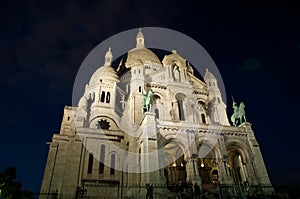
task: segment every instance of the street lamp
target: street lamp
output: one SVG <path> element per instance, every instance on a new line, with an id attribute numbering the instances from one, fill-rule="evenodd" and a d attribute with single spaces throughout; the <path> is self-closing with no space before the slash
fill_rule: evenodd
<path id="1" fill-rule="evenodd" d="M 201 160 L 201 164 L 199 165 L 203 168 L 205 166 L 202 158 Z"/>

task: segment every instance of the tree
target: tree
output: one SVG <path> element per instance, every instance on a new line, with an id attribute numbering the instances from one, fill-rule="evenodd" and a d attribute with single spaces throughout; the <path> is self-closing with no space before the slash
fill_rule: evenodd
<path id="1" fill-rule="evenodd" d="M 21 182 L 17 181 L 15 181 L 15 179 L 17 175 L 17 171 L 15 167 L 9 167 L 0 173 L 0 199 L 4 198 L 7 199 L 20 199 L 18 198 L 27 199 L 31 199 L 34 197 L 33 196 L 32 192 L 30 192 L 22 190 L 22 186 Z"/>

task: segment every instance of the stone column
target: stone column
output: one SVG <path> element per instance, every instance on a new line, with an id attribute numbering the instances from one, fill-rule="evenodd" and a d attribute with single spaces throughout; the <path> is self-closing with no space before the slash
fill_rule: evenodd
<path id="1" fill-rule="evenodd" d="M 186 166 L 187 178 L 187 182 L 191 182 L 193 184 L 197 183 L 197 186 L 198 184 L 201 189 L 202 181 L 199 175 L 198 164 L 198 160 L 196 156 L 192 157 L 187 161 Z"/>
<path id="2" fill-rule="evenodd" d="M 143 168 L 142 168 L 144 179 L 144 183 L 166 184 L 166 180 L 163 171 L 163 161 L 164 161 L 162 156 L 161 151 L 159 151 L 157 135 L 155 115 L 154 113 L 146 112 L 140 126 L 140 139 L 143 144 L 142 145 L 142 154 L 141 152 L 142 160 Z"/>
<path id="3" fill-rule="evenodd" d="M 166 180 L 164 175 L 163 166 L 163 154 L 159 150 L 158 135 L 156 127 L 156 121 L 154 113 L 146 112 L 140 125 L 139 133 L 139 142 L 142 143 L 141 163 L 142 179 L 143 179 L 142 183 L 148 184 L 149 183 L 153 185 L 154 193 L 154 198 L 160 198 L 165 197 L 166 191 L 164 187 L 166 184 Z M 145 196 L 146 189 L 144 189 L 139 191 L 139 198 Z M 161 186 L 155 186 L 159 184 Z"/>
<path id="4" fill-rule="evenodd" d="M 224 137 L 224 135 L 222 132 L 218 137 L 219 145 L 221 153 L 221 157 L 216 161 L 218 161 L 219 179 L 220 183 L 223 184 L 233 184 L 233 179 L 230 175 L 230 172 L 228 168 L 228 154 Z"/>
<path id="5" fill-rule="evenodd" d="M 187 142 L 189 147 L 189 151 L 191 155 L 188 159 L 187 162 L 186 167 L 187 177 L 187 181 L 193 183 L 193 184 L 197 183 L 201 189 L 202 181 L 199 174 L 198 165 L 198 157 L 196 143 L 196 132 L 193 130 L 187 130 Z"/>
<path id="6" fill-rule="evenodd" d="M 218 160 L 218 164 L 219 178 L 219 182 L 222 184 L 233 184 L 233 179 L 230 175 L 230 172 L 228 168 L 228 161 L 227 156 L 223 156 L 223 158 Z"/>
<path id="7" fill-rule="evenodd" d="M 257 174 L 254 167 L 253 160 L 247 160 L 246 162 L 245 160 L 245 165 L 247 176 L 248 176 L 247 180 L 250 186 L 251 185 L 256 185 L 258 184 L 257 175 Z"/>
<path id="8" fill-rule="evenodd" d="M 52 188 L 53 182 L 52 184 L 53 174 L 54 176 L 53 171 L 54 171 L 57 154 L 58 144 L 57 142 L 51 142 L 53 143 L 49 143 L 49 150 L 46 167 L 45 170 L 44 175 L 40 192 L 43 193 L 48 193 L 52 191 L 53 191 L 53 186 Z M 57 189 L 57 187 L 54 188 Z M 44 198 L 42 197 L 41 197 L 39 198 Z"/>

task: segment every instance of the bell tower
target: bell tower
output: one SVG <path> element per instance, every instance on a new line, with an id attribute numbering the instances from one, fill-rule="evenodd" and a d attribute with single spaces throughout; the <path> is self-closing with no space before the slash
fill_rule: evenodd
<path id="1" fill-rule="evenodd" d="M 226 105 L 222 99 L 222 96 L 217 83 L 217 79 L 215 77 L 207 68 L 206 71 L 204 78 L 205 82 L 206 82 L 209 93 L 209 113 L 211 120 L 212 123 L 218 123 L 222 125 L 230 126 L 227 115 L 226 110 Z"/>

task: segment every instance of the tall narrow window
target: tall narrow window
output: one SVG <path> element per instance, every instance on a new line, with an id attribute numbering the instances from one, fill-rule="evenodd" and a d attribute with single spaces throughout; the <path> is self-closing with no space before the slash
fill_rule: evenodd
<path id="1" fill-rule="evenodd" d="M 142 92 L 141 86 L 139 86 L 139 92 Z"/>
<path id="2" fill-rule="evenodd" d="M 107 92 L 106 99 L 106 103 L 110 103 L 110 92 Z"/>
<path id="3" fill-rule="evenodd" d="M 110 171 L 110 175 L 114 175 L 115 173 L 115 154 L 112 154 L 111 157 L 111 163 L 110 168 L 111 166 Z"/>
<path id="4" fill-rule="evenodd" d="M 92 173 L 93 167 L 93 154 L 91 153 L 89 153 L 88 164 L 88 169 L 87 173 L 90 174 Z"/>
<path id="5" fill-rule="evenodd" d="M 155 109 L 154 112 L 155 110 L 155 115 L 156 119 L 159 119 L 159 111 L 156 107 Z"/>
<path id="6" fill-rule="evenodd" d="M 99 173 L 102 174 L 104 173 L 104 168 L 105 154 L 105 146 L 103 143 L 100 148 L 100 156 L 99 169 Z"/>
<path id="7" fill-rule="evenodd" d="M 217 98 L 218 103 L 222 103 L 220 101 L 220 98 Z"/>
<path id="8" fill-rule="evenodd" d="M 204 123 L 206 123 L 206 119 L 204 114 L 201 114 L 202 123 L 206 124 Z"/>
<path id="9" fill-rule="evenodd" d="M 179 115 L 179 119 L 182 121 L 186 120 L 185 119 L 184 114 L 183 101 L 182 100 L 178 100 L 178 105 Z"/>
<path id="10" fill-rule="evenodd" d="M 101 97 L 100 101 L 103 102 L 105 101 L 105 92 L 103 90 L 101 93 Z"/>

